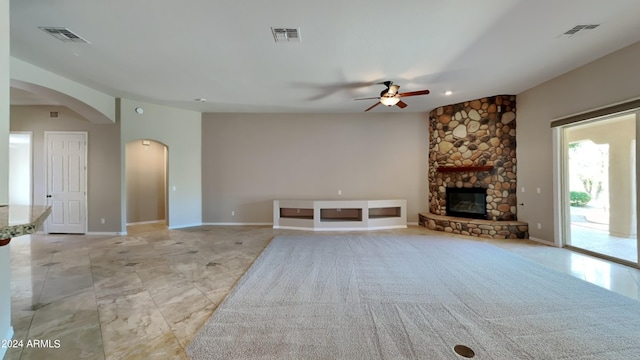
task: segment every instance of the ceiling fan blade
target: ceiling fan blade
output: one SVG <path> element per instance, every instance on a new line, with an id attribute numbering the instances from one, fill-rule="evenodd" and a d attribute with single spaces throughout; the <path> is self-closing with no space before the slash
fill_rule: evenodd
<path id="1" fill-rule="evenodd" d="M 401 93 L 399 94 L 400 96 L 405 97 L 409 96 L 426 95 L 430 93 L 430 91 L 428 90 L 418 90 L 420 91 L 416 91 Z"/>
<path id="2" fill-rule="evenodd" d="M 396 105 L 401 108 L 404 108 L 408 106 L 407 104 L 402 101 L 399 101 Z"/>
<path id="3" fill-rule="evenodd" d="M 376 102 L 375 104 L 365 110 L 365 112 L 366 112 L 381 104 L 381 102 Z"/>
<path id="4" fill-rule="evenodd" d="M 370 97 L 368 98 L 363 98 L 353 99 L 356 100 L 369 100 L 378 99 L 379 101 L 380 97 Z"/>

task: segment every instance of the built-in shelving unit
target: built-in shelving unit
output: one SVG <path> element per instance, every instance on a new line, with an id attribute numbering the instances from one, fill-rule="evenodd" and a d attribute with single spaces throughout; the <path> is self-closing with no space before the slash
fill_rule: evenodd
<path id="1" fill-rule="evenodd" d="M 272 228 L 299 229 L 319 231 L 346 230 L 366 230 L 377 229 L 406 228 L 406 200 L 401 199 L 393 200 L 274 200 L 274 224 Z"/>

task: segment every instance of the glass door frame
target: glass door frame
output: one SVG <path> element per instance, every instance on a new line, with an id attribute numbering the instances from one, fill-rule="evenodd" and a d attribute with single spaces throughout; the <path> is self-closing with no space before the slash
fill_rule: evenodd
<path id="1" fill-rule="evenodd" d="M 584 124 L 597 121 L 601 121 L 627 114 L 635 113 L 635 121 L 636 143 L 640 135 L 640 108 L 633 109 L 619 112 L 614 112 L 553 127 L 552 124 L 553 168 L 554 218 L 554 245 L 558 247 L 566 247 L 572 250 L 584 253 L 608 260 L 637 268 L 640 268 L 640 237 L 636 237 L 637 262 L 633 262 L 575 247 L 566 243 L 569 238 L 571 229 L 570 201 L 568 181 L 569 182 L 568 146 L 565 136 L 564 130 L 568 127 Z M 636 181 L 636 213 L 640 215 L 640 191 L 637 191 L 640 174 L 640 166 L 637 165 L 640 158 L 640 150 L 637 145 L 635 149 L 636 171 L 635 177 Z M 636 220 L 636 232 L 640 235 L 640 222 Z"/>

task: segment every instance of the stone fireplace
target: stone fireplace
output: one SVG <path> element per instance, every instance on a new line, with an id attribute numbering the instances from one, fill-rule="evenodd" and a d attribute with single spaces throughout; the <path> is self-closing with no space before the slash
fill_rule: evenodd
<path id="1" fill-rule="evenodd" d="M 433 109 L 430 114 L 429 185 L 429 214 L 420 214 L 420 224 L 435 230 L 495 238 L 528 238 L 528 224 L 517 221 L 516 97 L 512 95 L 499 95 Z M 459 212 L 447 213 L 448 202 L 447 189 L 459 189 L 458 193 L 484 193 L 486 211 L 481 215 L 466 214 L 462 218 Z M 476 203 L 474 213 L 480 213 Z"/>

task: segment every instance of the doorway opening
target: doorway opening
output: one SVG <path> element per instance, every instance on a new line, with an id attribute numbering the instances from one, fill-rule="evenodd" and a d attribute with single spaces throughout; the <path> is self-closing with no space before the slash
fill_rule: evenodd
<path id="1" fill-rule="evenodd" d="M 598 256 L 636 265 L 638 264 L 636 168 L 636 129 L 637 115 L 634 111 L 578 123 L 563 128 L 564 180 L 563 193 L 564 205 L 564 242 L 565 246 Z"/>
<path id="2" fill-rule="evenodd" d="M 168 147 L 163 143 L 148 139 L 140 139 L 128 143 L 125 150 L 126 172 L 126 211 L 127 233 L 135 233 L 167 229 L 169 221 L 168 214 Z"/>
<path id="3" fill-rule="evenodd" d="M 9 174 L 12 174 L 9 178 L 9 204 L 16 205 L 31 205 L 32 203 L 32 132 L 11 132 L 9 144 Z"/>

